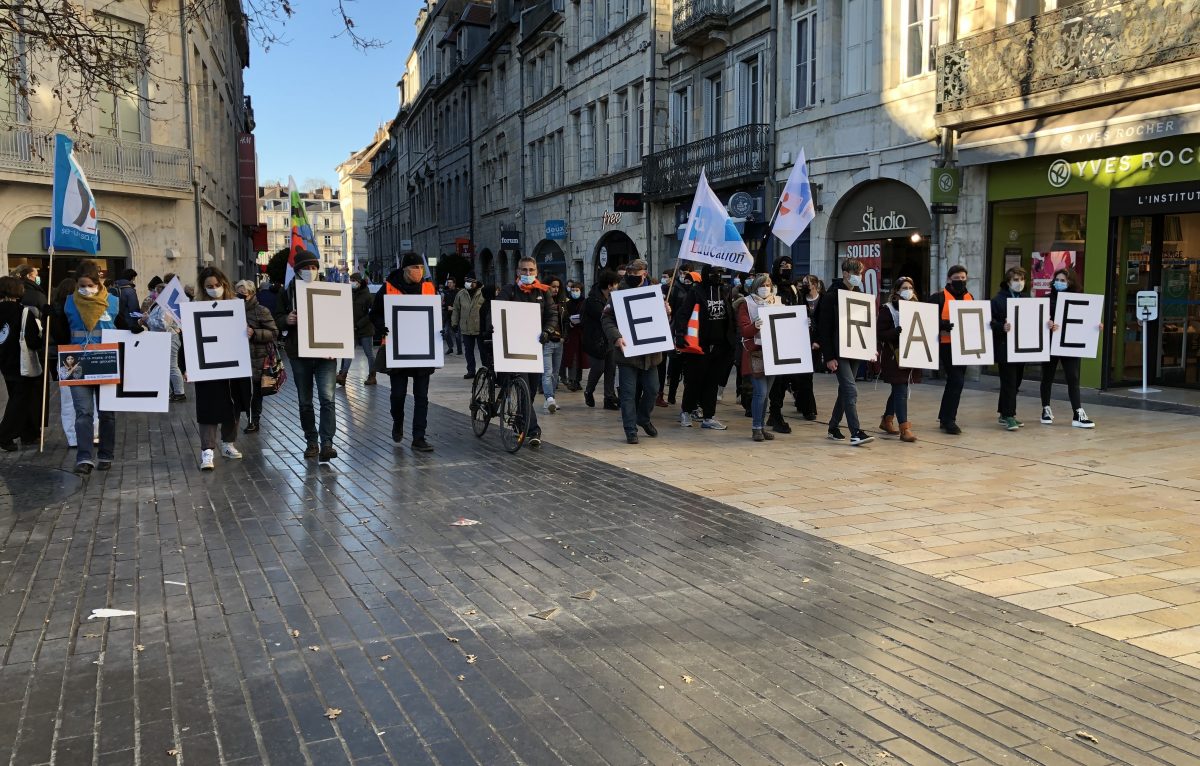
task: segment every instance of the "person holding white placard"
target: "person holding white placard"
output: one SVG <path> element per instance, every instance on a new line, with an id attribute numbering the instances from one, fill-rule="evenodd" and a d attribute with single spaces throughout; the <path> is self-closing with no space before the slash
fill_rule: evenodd
<path id="1" fill-rule="evenodd" d="M 249 412 L 249 421 L 243 433 L 250 434 L 260 431 L 260 419 L 264 394 L 262 383 L 264 370 L 273 356 L 272 352 L 277 353 L 276 344 L 278 333 L 273 316 L 269 310 L 258 302 L 258 291 L 254 283 L 249 280 L 241 280 L 234 287 L 236 296 L 245 302 L 245 311 L 247 324 L 250 331 L 249 340 L 250 346 L 252 395 Z"/>
<path id="2" fill-rule="evenodd" d="M 1008 299 L 1022 297 L 1026 282 L 1026 271 L 1020 267 L 1011 267 L 1005 273 L 1004 278 L 996 294 L 991 301 L 992 318 L 991 325 L 994 340 L 995 358 L 999 368 L 1000 390 L 997 407 L 999 423 L 1009 431 L 1015 431 L 1023 425 L 1016 417 L 1017 396 L 1024 375 L 1024 362 L 1009 362 L 1007 350 L 1007 334 L 1014 330 L 1008 316 Z"/>
<path id="3" fill-rule="evenodd" d="M 200 469 L 204 471 L 215 470 L 215 452 L 219 447 L 222 458 L 234 460 L 244 457 L 235 445 L 241 413 L 250 411 L 252 394 L 250 377 L 195 382 L 196 415 L 201 443 Z M 201 271 L 198 281 L 199 290 L 210 299 L 216 301 L 233 299 L 237 297 L 231 284 L 223 272 L 214 267 L 207 267 Z M 248 325 L 243 340 L 248 344 L 255 332 Z"/>
<path id="4" fill-rule="evenodd" d="M 170 374 L 170 402 L 186 401 L 185 382 L 179 361 L 182 350 L 182 341 L 181 328 L 177 316 L 166 306 L 153 302 L 142 320 L 144 325 L 150 330 L 156 332 L 166 332 L 171 334 Z M 166 280 L 159 285 L 153 297 L 156 298 L 175 277 L 174 273 L 168 273 Z"/>
<path id="5" fill-rule="evenodd" d="M 779 302 L 773 292 L 771 278 L 766 274 L 758 274 L 750 284 L 748 295 L 737 299 L 733 304 L 742 348 L 741 371 L 743 378 L 749 380 L 752 388 L 751 412 L 752 416 L 752 441 L 759 442 L 773 440 L 775 434 L 765 430 L 765 413 L 772 380 L 765 372 L 761 332 L 764 319 L 759 313 L 763 307 L 775 305 Z"/>
<path id="6" fill-rule="evenodd" d="M 907 277 L 899 277 L 895 281 L 891 295 L 879 310 L 877 336 L 880 349 L 881 378 L 892 387 L 879 428 L 886 434 L 900 437 L 901 441 L 910 443 L 918 440 L 913 433 L 908 411 L 909 386 L 923 382 L 921 370 L 901 367 L 899 346 L 901 339 L 900 301 L 918 301 L 913 280 Z"/>
<path id="7" fill-rule="evenodd" d="M 118 323 L 120 311 L 119 298 L 107 293 L 95 262 L 83 260 L 76 270 L 76 293 L 67 298 L 64 310 L 70 327 L 72 344 L 83 346 L 102 343 L 103 329 L 135 329 Z M 90 474 L 94 468 L 109 470 L 113 464 L 116 436 L 116 416 L 114 412 L 100 409 L 98 403 L 99 385 L 75 385 L 68 389 L 74 407 L 77 448 L 75 472 L 82 475 Z M 94 415 L 99 412 L 98 424 L 99 428 L 98 462 L 93 461 Z"/>
<path id="8" fill-rule="evenodd" d="M 844 413 L 851 435 L 850 442 L 851 446 L 860 446 L 875 440 L 862 430 L 857 410 L 857 391 L 854 372 L 859 363 L 853 359 L 839 359 L 840 349 L 838 334 L 840 326 L 840 302 L 838 293 L 843 290 L 863 292 L 862 262 L 853 258 L 843 260 L 841 279 L 834 280 L 820 299 L 817 310 L 816 326 L 819 345 L 823 353 L 827 369 L 836 374 L 838 381 L 838 393 L 828 426 L 828 438 L 835 441 L 845 441 L 846 437 L 840 430 L 840 422 Z"/>
<path id="9" fill-rule="evenodd" d="M 966 365 L 953 365 L 951 347 L 951 331 L 954 325 L 950 320 L 950 304 L 957 300 L 974 300 L 968 289 L 968 269 L 960 264 L 949 267 L 947 274 L 947 283 L 942 290 L 928 297 L 927 302 L 938 305 L 940 313 L 940 358 L 942 371 L 946 381 L 941 401 L 938 418 L 941 430 L 952 435 L 961 434 L 962 430 L 957 423 L 957 416 L 966 374 Z"/>
<path id="10" fill-rule="evenodd" d="M 626 341 L 620 332 L 611 295 L 602 317 L 602 325 L 607 338 L 615 350 L 615 359 L 619 376 L 618 394 L 623 426 L 627 443 L 636 445 L 639 441 L 637 430 L 639 425 L 649 437 L 657 437 L 657 430 L 651 421 L 658 392 L 657 368 L 661 361 L 663 354 L 656 352 L 630 357 L 625 356 Z M 639 258 L 626 264 L 626 275 L 618 289 L 630 289 L 646 285 L 647 262 Z"/>
<path id="11" fill-rule="evenodd" d="M 538 304 L 542 323 L 542 331 L 539 336 L 539 342 L 545 344 L 551 337 L 559 333 L 557 308 L 547 294 L 549 287 L 538 280 L 538 266 L 536 260 L 529 256 L 524 256 L 518 262 L 518 271 L 516 280 L 504 286 L 496 298 L 500 301 L 525 302 Z M 531 407 L 529 412 L 530 420 L 527 430 L 528 446 L 536 448 L 541 446 L 541 430 L 537 420 L 536 408 Z M 525 375 L 532 397 L 540 389 L 543 373 L 508 373 Z"/>
<path id="12" fill-rule="evenodd" d="M 723 285 L 724 269 L 705 264 L 699 277 L 683 295 L 682 301 L 676 303 L 671 312 L 677 352 L 683 361 L 683 391 L 680 415 L 680 427 L 692 427 L 694 420 L 699 416 L 701 429 L 726 430 L 726 426 L 715 417 L 719 388 L 727 381 L 737 339 L 737 327 L 730 290 Z"/>
<path id="13" fill-rule="evenodd" d="M 1081 359 L 1077 357 L 1057 356 L 1052 355 L 1049 361 L 1042 364 L 1040 389 L 1042 408 L 1040 423 L 1050 425 L 1054 420 L 1053 413 L 1050 405 L 1057 368 L 1061 363 L 1073 413 L 1072 427 L 1090 429 L 1095 427 L 1095 423 L 1090 420 L 1081 404 L 1080 387 L 1080 377 Z M 1053 275 L 1051 283 L 1052 291 L 1050 295 L 1052 317 L 1056 316 L 1057 304 L 1062 294 L 1077 293 L 1081 292 L 1073 269 L 1059 269 Z M 1057 333 L 1061 327 L 1051 319 L 1049 325 L 1052 333 Z"/>

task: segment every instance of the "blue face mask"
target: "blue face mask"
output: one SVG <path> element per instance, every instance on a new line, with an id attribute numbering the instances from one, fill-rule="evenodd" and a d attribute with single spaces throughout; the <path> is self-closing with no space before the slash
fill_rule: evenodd
<path id="1" fill-rule="evenodd" d="M 745 288 L 749 289 L 753 283 L 753 278 L 748 277 L 743 280 L 743 284 Z"/>
<path id="2" fill-rule="evenodd" d="M 520 284 L 527 286 L 533 285 L 536 280 L 536 276 L 532 275 L 520 275 L 519 280 Z"/>
<path id="3" fill-rule="evenodd" d="M 1069 285 L 1067 281 L 1059 279 L 1054 281 L 1053 284 L 1054 288 L 1059 291 L 1064 291 L 1068 289 Z"/>

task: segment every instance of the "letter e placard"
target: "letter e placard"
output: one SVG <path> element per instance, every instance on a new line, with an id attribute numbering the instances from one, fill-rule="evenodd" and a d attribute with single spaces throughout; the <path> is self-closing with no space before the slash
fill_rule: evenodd
<path id="1" fill-rule="evenodd" d="M 618 328 L 625 343 L 624 355 L 628 358 L 672 350 L 674 345 L 662 293 L 658 285 L 618 290 L 611 293 L 612 305 Z"/>
<path id="2" fill-rule="evenodd" d="M 1060 327 L 1051 335 L 1051 355 L 1063 357 L 1094 358 L 1098 350 L 1104 296 L 1095 294 L 1060 293 L 1056 302 L 1054 322 Z"/>
<path id="3" fill-rule="evenodd" d="M 181 327 L 188 381 L 195 382 L 250 377 L 251 369 L 244 300 L 235 299 L 216 301 L 192 301 L 181 304 Z"/>

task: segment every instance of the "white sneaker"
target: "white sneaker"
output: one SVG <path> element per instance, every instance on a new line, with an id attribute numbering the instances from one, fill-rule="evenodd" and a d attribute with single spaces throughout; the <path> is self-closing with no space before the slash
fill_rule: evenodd
<path id="1" fill-rule="evenodd" d="M 1095 427 L 1095 423 L 1088 418 L 1084 408 L 1080 408 L 1075 411 L 1075 415 L 1072 422 L 1073 427 L 1090 429 Z"/>
<path id="2" fill-rule="evenodd" d="M 201 451 L 200 462 L 200 470 L 205 471 L 209 471 L 214 470 L 214 450 L 210 449 L 206 449 Z"/>
<path id="3" fill-rule="evenodd" d="M 1054 420 L 1053 414 L 1050 406 L 1043 406 L 1040 422 L 1043 424 L 1052 424 Z"/>
<path id="4" fill-rule="evenodd" d="M 221 445 L 220 450 L 223 457 L 229 459 L 242 459 L 243 455 L 236 447 L 233 443 L 222 442 Z"/>
<path id="5" fill-rule="evenodd" d="M 702 421 L 701 427 L 704 429 L 719 430 L 727 430 L 727 427 L 715 418 L 707 418 Z"/>
<path id="6" fill-rule="evenodd" d="M 680 412 L 680 426 L 688 428 L 692 427 L 692 417 L 690 413 L 686 412 Z"/>
<path id="7" fill-rule="evenodd" d="M 550 414 L 555 414 L 558 408 L 555 398 L 552 396 L 546 399 L 544 406 L 544 411 Z"/>

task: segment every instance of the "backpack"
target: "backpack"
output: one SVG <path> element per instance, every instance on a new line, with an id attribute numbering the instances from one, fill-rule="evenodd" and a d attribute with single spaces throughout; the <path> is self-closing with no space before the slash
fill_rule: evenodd
<path id="1" fill-rule="evenodd" d="M 267 348 L 267 354 L 263 363 L 261 381 L 262 392 L 264 396 L 277 394 L 287 380 L 287 374 L 278 351 L 277 343 L 270 343 Z"/>

